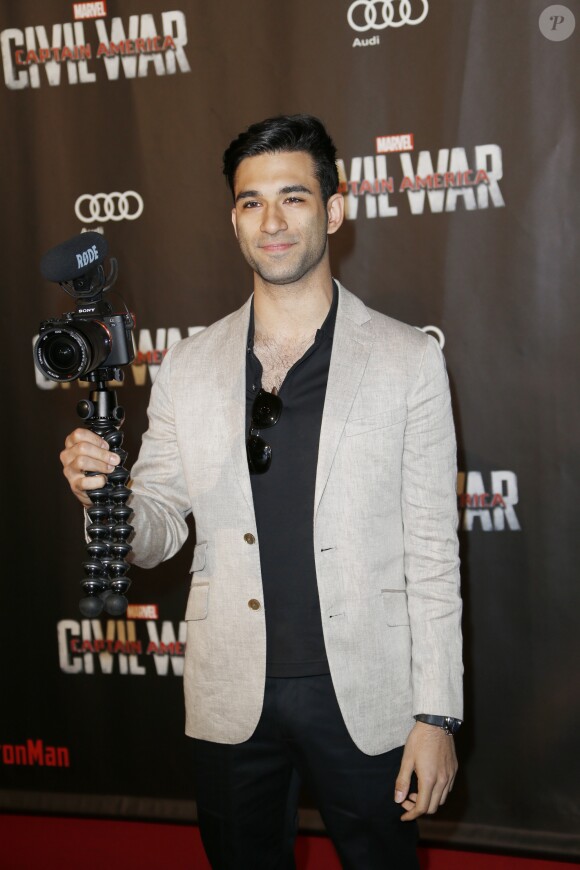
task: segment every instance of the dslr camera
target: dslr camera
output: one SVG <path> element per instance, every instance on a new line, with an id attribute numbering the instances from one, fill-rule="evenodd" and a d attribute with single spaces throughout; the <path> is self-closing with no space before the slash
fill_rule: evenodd
<path id="1" fill-rule="evenodd" d="M 80 235 L 52 249 L 41 260 L 41 272 L 46 279 L 57 282 L 76 301 L 76 310 L 42 322 L 34 350 L 35 364 L 45 376 L 53 381 L 68 382 L 79 378 L 88 379 L 93 372 L 106 379 L 117 378 L 118 370 L 134 359 L 132 332 L 135 324 L 133 316 L 127 309 L 120 313 L 115 313 L 109 302 L 103 298 L 113 285 L 117 277 L 117 261 L 111 257 L 111 270 L 106 280 L 102 264 L 109 249 L 105 239 L 100 233 L 88 232 Z"/>

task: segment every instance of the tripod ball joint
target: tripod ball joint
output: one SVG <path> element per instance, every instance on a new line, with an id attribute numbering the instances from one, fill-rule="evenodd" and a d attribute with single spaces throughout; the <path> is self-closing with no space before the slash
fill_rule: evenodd
<path id="1" fill-rule="evenodd" d="M 95 410 L 92 402 L 88 400 L 82 400 L 77 403 L 77 413 L 79 417 L 83 420 L 87 420 L 91 418 Z"/>

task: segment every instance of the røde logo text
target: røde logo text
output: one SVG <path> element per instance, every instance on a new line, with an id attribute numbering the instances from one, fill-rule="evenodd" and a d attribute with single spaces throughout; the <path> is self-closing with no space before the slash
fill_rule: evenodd
<path id="1" fill-rule="evenodd" d="M 97 250 L 96 245 L 92 245 L 90 248 L 80 254 L 76 254 L 77 264 L 78 268 L 86 267 L 97 260 L 99 255 Z"/>

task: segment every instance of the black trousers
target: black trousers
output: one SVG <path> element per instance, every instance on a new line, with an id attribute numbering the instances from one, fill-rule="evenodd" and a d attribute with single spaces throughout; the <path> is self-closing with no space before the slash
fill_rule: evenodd
<path id="1" fill-rule="evenodd" d="M 230 745 L 194 740 L 194 781 L 201 837 L 213 870 L 290 870 L 295 867 L 293 854 L 300 783 L 304 783 L 316 803 L 345 870 L 418 870 L 416 822 L 401 822 L 402 808 L 393 801 L 394 787 L 404 747 L 376 756 L 366 755 L 357 748 L 348 734 L 337 703 L 330 675 L 311 677 L 267 679 L 263 712 L 254 735 L 243 744 Z"/>

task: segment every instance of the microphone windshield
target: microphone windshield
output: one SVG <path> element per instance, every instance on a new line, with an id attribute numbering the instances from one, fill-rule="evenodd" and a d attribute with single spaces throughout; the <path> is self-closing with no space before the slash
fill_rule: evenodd
<path id="1" fill-rule="evenodd" d="M 87 273 L 102 263 L 108 254 L 108 243 L 102 234 L 94 232 L 87 232 L 78 235 L 51 249 L 43 255 L 40 265 L 41 274 L 47 280 L 59 283 L 73 280 Z"/>

